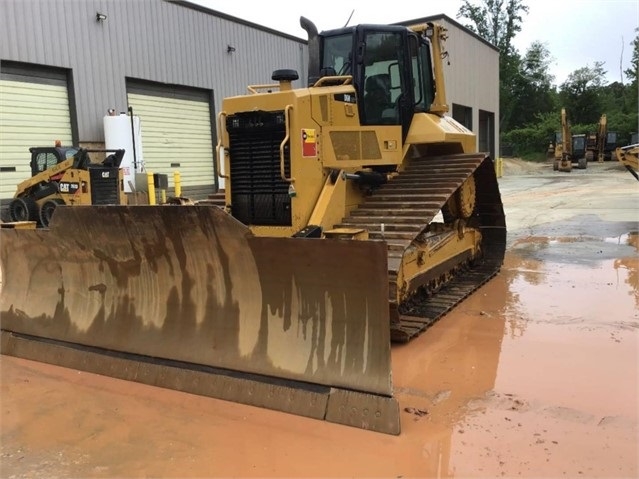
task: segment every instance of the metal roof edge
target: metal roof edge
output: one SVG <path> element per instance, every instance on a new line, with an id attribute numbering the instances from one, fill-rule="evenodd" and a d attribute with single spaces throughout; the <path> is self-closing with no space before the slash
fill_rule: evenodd
<path id="1" fill-rule="evenodd" d="M 471 30 L 445 14 L 438 14 L 430 16 L 417 18 L 415 19 L 403 21 L 395 23 L 397 25 L 402 25 L 406 26 L 416 24 L 436 21 L 439 20 L 444 20 L 449 23 L 464 31 L 477 39 L 494 50 L 500 52 L 499 48 L 494 45 L 490 42 Z"/>

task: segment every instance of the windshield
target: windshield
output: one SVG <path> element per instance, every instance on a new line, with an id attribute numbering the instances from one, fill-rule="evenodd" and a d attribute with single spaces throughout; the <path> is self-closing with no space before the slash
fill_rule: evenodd
<path id="1" fill-rule="evenodd" d="M 333 69 L 336 75 L 351 75 L 353 39 L 351 34 L 345 34 L 343 35 L 333 36 L 324 38 L 322 63 L 321 65 L 323 69 Z"/>

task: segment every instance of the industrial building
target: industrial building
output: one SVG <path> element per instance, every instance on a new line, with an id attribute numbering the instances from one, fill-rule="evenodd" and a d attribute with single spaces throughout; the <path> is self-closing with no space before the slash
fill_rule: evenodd
<path id="1" fill-rule="evenodd" d="M 215 171 L 216 116 L 224 97 L 244 94 L 248 85 L 271 83 L 271 73 L 277 68 L 292 68 L 299 72 L 300 79 L 293 83 L 294 88 L 307 84 L 306 40 L 184 1 L 152 0 L 123 1 L 117 0 L 3 0 L 0 4 L 0 200 L 4 203 L 13 196 L 16 184 L 30 176 L 29 146 L 52 146 L 56 139 L 63 144 L 105 148 L 109 115 L 128 120 L 140 144 L 128 155 L 128 165 L 171 176 L 174 171 L 180 171 L 185 196 L 204 198 L 219 186 Z M 494 155 L 498 148 L 499 86 L 498 49 L 444 15 L 402 22 L 408 24 L 435 20 L 445 24 L 449 30 L 446 84 L 451 115 L 477 134 L 478 148 Z M 140 119 L 137 124 L 125 115 L 131 114 Z"/>

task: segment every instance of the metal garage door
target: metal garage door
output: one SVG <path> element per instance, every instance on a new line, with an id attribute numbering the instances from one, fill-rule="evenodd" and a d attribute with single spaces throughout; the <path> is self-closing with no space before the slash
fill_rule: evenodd
<path id="1" fill-rule="evenodd" d="M 128 103 L 133 109 L 133 114 L 140 117 L 143 155 L 146 170 L 169 175 L 169 188 L 173 189 L 173 174 L 176 170 L 180 172 L 183 195 L 196 199 L 202 199 L 215 191 L 213 144 L 209 93 L 204 91 L 188 91 L 181 88 L 177 90 L 166 87 L 165 91 L 149 91 L 149 87 L 139 87 L 128 85 Z"/>
<path id="2" fill-rule="evenodd" d="M 0 198 L 4 199 L 13 197 L 17 184 L 31 176 L 29 146 L 54 146 L 55 140 L 61 140 L 63 145 L 71 145 L 73 140 L 68 93 L 66 82 L 58 82 L 52 81 L 48 83 L 22 81 L 5 78 L 14 75 L 4 75 L 0 81 Z"/>

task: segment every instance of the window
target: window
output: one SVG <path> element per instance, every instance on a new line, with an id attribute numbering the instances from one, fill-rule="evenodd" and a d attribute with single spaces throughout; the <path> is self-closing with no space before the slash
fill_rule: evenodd
<path id="1" fill-rule="evenodd" d="M 365 36 L 366 50 L 364 64 L 364 116 L 367 124 L 399 124 L 399 108 L 398 101 L 402 93 L 402 79 L 400 62 L 402 58 L 402 38 L 399 32 L 369 32 Z"/>
<path id="2" fill-rule="evenodd" d="M 37 171 L 42 172 L 54 166 L 58 163 L 56 155 L 53 153 L 48 152 L 46 153 L 39 153 L 36 158 L 37 167 Z"/>
<path id="3" fill-rule="evenodd" d="M 351 34 L 344 34 L 325 38 L 324 44 L 322 64 L 322 69 L 332 69 L 336 75 L 350 75 L 352 70 L 352 60 L 353 38 Z"/>
<path id="4" fill-rule="evenodd" d="M 453 103 L 452 108 L 452 115 L 455 120 L 467 128 L 467 129 L 472 130 L 472 108 L 464 105 L 458 104 Z"/>

